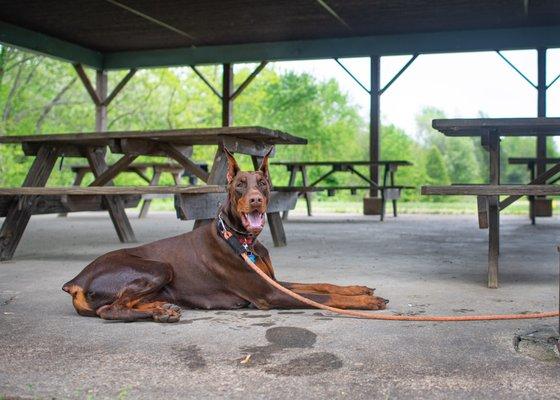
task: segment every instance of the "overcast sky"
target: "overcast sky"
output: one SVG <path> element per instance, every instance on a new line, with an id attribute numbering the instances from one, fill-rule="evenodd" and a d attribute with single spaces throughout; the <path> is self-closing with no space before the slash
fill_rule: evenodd
<path id="1" fill-rule="evenodd" d="M 491 117 L 535 117 L 537 110 L 537 97 L 536 90 L 494 52 L 420 55 L 406 71 L 381 97 L 381 111 L 383 124 L 392 123 L 404 129 L 411 135 L 416 134 L 415 115 L 425 106 L 434 106 L 444 110 L 448 117 L 477 117 L 480 110 Z M 369 116 L 369 96 L 332 60 L 281 62 L 274 63 L 275 67 L 281 70 L 291 70 L 309 73 L 321 80 L 336 79 L 343 90 L 349 94 L 351 101 L 360 108 L 360 112 L 367 120 Z M 536 84 L 537 80 L 537 61 L 536 50 L 508 51 L 503 53 Z M 383 57 L 381 63 L 381 80 L 383 85 L 406 63 L 410 56 L 397 56 L 395 57 Z M 354 58 L 341 61 L 369 88 L 369 58 Z M 560 79 L 548 91 L 547 116 L 560 116 Z M 548 83 L 560 73 L 560 49 L 548 50 Z"/>

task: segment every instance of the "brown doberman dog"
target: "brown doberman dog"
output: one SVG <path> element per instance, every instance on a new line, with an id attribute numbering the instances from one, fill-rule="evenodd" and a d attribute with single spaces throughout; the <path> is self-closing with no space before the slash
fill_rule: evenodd
<path id="1" fill-rule="evenodd" d="M 248 251 L 255 264 L 270 277 L 275 278 L 272 264 L 267 249 L 255 239 L 263 229 L 270 191 L 270 184 L 267 154 L 257 172 L 245 172 L 240 170 L 234 157 L 226 150 L 228 161 L 228 198 L 213 223 L 204 225 L 190 232 L 137 247 L 114 251 L 101 256 L 88 265 L 79 275 L 64 285 L 62 289 L 71 294 L 76 311 L 83 316 L 98 316 L 104 319 L 131 321 L 143 319 L 152 319 L 159 322 L 177 322 L 181 315 L 181 307 L 189 309 L 236 309 L 253 306 L 259 309 L 282 308 L 306 308 L 307 306 L 270 286 L 245 264 L 226 239 L 234 238 Z M 340 286 L 329 284 L 280 283 L 301 295 L 320 303 L 338 308 L 374 310 L 383 309 L 388 301 L 373 295 L 373 289 L 363 286 Z"/>

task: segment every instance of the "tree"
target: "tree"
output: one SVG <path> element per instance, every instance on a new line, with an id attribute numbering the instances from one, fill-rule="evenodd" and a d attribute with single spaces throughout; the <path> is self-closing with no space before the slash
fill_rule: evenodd
<path id="1" fill-rule="evenodd" d="M 440 152 L 436 146 L 432 146 L 432 147 L 428 152 L 426 158 L 426 173 L 430 181 L 430 184 L 437 185 L 448 185 L 450 181 L 444 159 Z"/>

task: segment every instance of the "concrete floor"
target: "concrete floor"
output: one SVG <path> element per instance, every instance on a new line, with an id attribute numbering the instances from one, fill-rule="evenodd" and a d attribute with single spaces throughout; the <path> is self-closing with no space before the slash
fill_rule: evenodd
<path id="1" fill-rule="evenodd" d="M 120 247 L 108 217 L 100 214 L 77 214 L 65 219 L 49 216 L 33 218 L 13 261 L 0 263 L 0 398 L 141 398 L 149 399 L 166 398 L 298 399 L 331 398 L 365 399 L 380 398 L 560 398 L 560 363 L 557 358 L 545 362 L 513 350 L 514 334 L 542 326 L 557 329 L 558 320 L 499 322 L 437 323 L 382 322 L 343 318 L 316 311 L 184 311 L 182 322 L 173 324 L 109 322 L 75 315 L 68 295 L 59 288 L 96 256 Z M 440 314 L 504 313 L 551 310 L 558 308 L 558 219 L 542 219 L 533 227 L 525 217 L 503 217 L 500 289 L 486 289 L 486 231 L 479 230 L 474 216 L 439 216 L 405 215 L 381 223 L 375 218 L 341 215 L 309 218 L 295 215 L 286 225 L 289 247 L 273 249 L 268 231 L 262 235 L 272 254 L 279 279 L 295 281 L 328 281 L 340 284 L 358 283 L 377 288 L 378 295 L 391 299 L 387 313 Z M 139 241 L 146 242 L 189 230 L 192 224 L 178 221 L 172 214 L 154 213 L 146 220 L 131 219 Z M 249 355 L 248 363 L 240 363 Z"/>

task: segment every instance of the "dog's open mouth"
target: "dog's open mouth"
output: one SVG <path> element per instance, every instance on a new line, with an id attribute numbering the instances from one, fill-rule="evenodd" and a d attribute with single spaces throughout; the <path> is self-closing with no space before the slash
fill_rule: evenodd
<path id="1" fill-rule="evenodd" d="M 242 222 L 245 228 L 249 232 L 258 230 L 262 230 L 264 223 L 264 214 L 257 210 L 255 210 L 249 213 L 242 213 Z"/>

